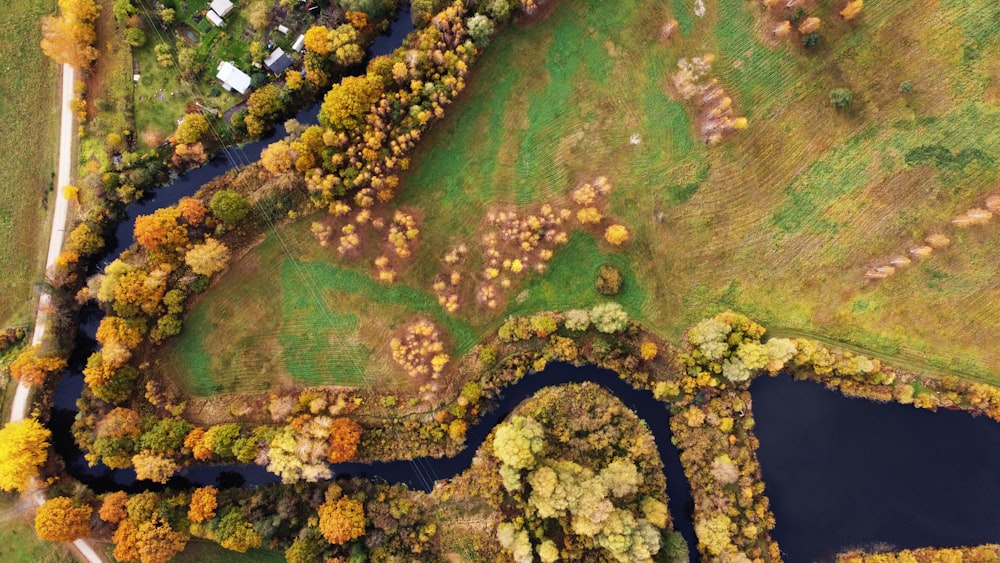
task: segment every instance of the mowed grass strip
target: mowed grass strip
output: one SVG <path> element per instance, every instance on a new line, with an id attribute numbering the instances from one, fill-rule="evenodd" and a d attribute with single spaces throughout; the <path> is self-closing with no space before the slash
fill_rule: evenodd
<path id="1" fill-rule="evenodd" d="M 28 323 L 31 318 L 32 283 L 41 279 L 49 230 L 47 208 L 60 187 L 53 186 L 57 152 L 59 108 L 59 85 L 56 65 L 42 54 L 39 45 L 41 39 L 40 22 L 42 17 L 55 12 L 56 0 L 15 0 L 4 5 L 4 25 L 0 27 L 0 70 L 5 76 L 0 82 L 0 119 L 5 125 L 5 134 L 0 137 L 0 153 L 3 157 L 0 173 L 0 303 L 0 326 Z"/>
<path id="2" fill-rule="evenodd" d="M 1000 224 L 952 233 L 954 245 L 882 284 L 863 283 L 865 269 L 948 226 L 949 219 L 996 190 L 997 124 L 1000 89 L 990 78 L 1000 71 L 997 41 L 974 42 L 984 25 L 953 2 L 942 7 L 886 0 L 867 3 L 865 17 L 850 26 L 829 19 L 820 48 L 808 53 L 794 40 L 770 48 L 758 41 L 753 4 L 716 4 L 702 19 L 660 2 L 610 3 L 586 0 L 562 4 L 543 20 L 505 30 L 477 64 L 466 92 L 422 141 L 397 203 L 424 213 L 420 245 L 411 266 L 392 287 L 375 284 L 364 266 L 347 267 L 329 250 L 320 251 L 307 235 L 309 218 L 282 229 L 282 236 L 299 244 L 290 250 L 335 304 L 334 313 L 357 330 L 343 357 L 367 358 L 365 373 L 373 374 L 391 362 L 385 349 L 365 344 L 365 338 L 381 338 L 406 318 L 425 313 L 448 329 L 457 344 L 489 336 L 508 314 L 589 306 L 604 299 L 592 287 L 597 268 L 606 261 L 619 265 L 627 278 L 624 293 L 617 297 L 635 316 L 675 343 L 699 319 L 726 308 L 745 312 L 771 327 L 846 342 L 913 365 L 932 364 L 946 371 L 998 381 L 1000 358 L 993 350 L 1000 335 L 1000 298 L 988 253 L 996 247 Z M 533 274 L 511 291 L 506 311 L 489 313 L 467 302 L 451 322 L 434 307 L 429 292 L 445 251 L 463 242 L 471 249 L 469 275 L 478 275 L 482 259 L 476 255 L 487 210 L 562 201 L 575 186 L 600 174 L 615 184 L 607 215 L 627 225 L 633 238 L 618 250 L 583 232 L 557 251 L 546 274 Z M 692 108 L 668 97 L 667 80 L 680 58 L 715 53 L 713 72 L 740 112 L 750 117 L 750 129 L 719 145 L 703 146 L 692 131 Z M 279 314 L 276 287 L 288 288 L 271 270 L 263 291 L 260 280 L 228 277 L 202 301 L 218 309 L 224 301 Z M 267 341 L 267 335 L 242 337 L 221 323 L 215 337 L 196 310 L 189 324 L 193 333 L 215 339 L 232 353 Z M 987 159 L 954 165 L 912 160 L 923 145 L 941 146 L 956 156 L 966 149 L 981 150 Z M 665 44 L 657 40 L 660 25 L 672 16 L 681 20 L 684 39 Z M 841 112 L 830 106 L 829 90 L 844 87 L 854 91 L 853 107 Z M 1000 23 L 1000 7 L 978 0 L 967 9 Z M 266 243 L 248 255 L 261 264 L 274 264 L 273 248 Z M 899 92 L 903 80 L 914 83 L 912 94 Z M 247 363 L 247 373 L 264 365 Z"/>

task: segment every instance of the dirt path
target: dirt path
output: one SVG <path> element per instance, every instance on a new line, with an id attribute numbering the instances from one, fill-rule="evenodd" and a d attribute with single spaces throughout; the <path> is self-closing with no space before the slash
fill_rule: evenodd
<path id="1" fill-rule="evenodd" d="M 73 96 L 74 88 L 75 70 L 69 65 L 62 65 L 62 80 L 59 152 L 55 196 L 55 209 L 53 215 L 46 264 L 46 269 L 52 266 L 60 253 L 63 245 L 69 208 L 67 199 L 62 195 L 62 187 L 70 184 L 73 161 L 74 119 L 73 112 L 69 106 Z M 20 383 L 12 400 L 10 421 L 19 421 L 25 419 L 31 387 Z M 36 313 L 35 326 L 31 341 L 32 345 L 40 344 L 45 334 L 45 316 L 50 304 L 49 294 L 43 293 L 39 301 Z M 21 513 L 29 507 L 38 506 L 44 502 L 44 496 L 39 489 L 34 489 L 22 495 L 17 504 L 17 513 Z M 80 539 L 73 542 L 73 546 L 84 559 L 90 563 L 104 563 L 103 559 L 86 540 Z"/>

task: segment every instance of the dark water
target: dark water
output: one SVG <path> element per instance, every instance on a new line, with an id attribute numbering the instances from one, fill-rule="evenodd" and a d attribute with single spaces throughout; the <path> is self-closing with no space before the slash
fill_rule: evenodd
<path id="1" fill-rule="evenodd" d="M 812 382 L 797 382 L 783 376 L 756 380 L 752 385 L 756 431 L 761 443 L 758 453 L 777 524 L 774 534 L 789 563 L 831 561 L 835 553 L 845 548 L 883 542 L 900 549 L 933 546 L 951 547 L 1000 542 L 1000 424 L 957 411 L 929 411 L 895 403 L 881 404 L 861 399 L 846 398 Z"/>

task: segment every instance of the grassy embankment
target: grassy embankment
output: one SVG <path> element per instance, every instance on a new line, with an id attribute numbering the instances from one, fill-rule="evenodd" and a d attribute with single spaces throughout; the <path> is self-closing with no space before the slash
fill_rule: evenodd
<path id="1" fill-rule="evenodd" d="M 40 20 L 55 11 L 55 0 L 35 2 L 18 1 L 4 7 L 5 23 L 0 30 L 0 68 L 6 77 L 0 83 L 0 117 L 5 125 L 5 133 L 0 139 L 0 152 L 3 156 L 3 164 L 0 168 L 0 305 L 0 326 L 29 323 L 32 318 L 32 283 L 41 279 L 49 230 L 47 208 L 51 199 L 57 195 L 57 186 L 53 185 L 56 164 L 59 110 L 59 83 L 57 79 L 58 67 L 42 53 L 38 46 L 41 39 Z"/>
<path id="2" fill-rule="evenodd" d="M 543 21 L 503 31 L 475 68 L 466 94 L 422 142 L 397 204 L 419 209 L 425 219 L 416 260 L 394 287 L 371 283 L 366 265 L 345 264 L 310 239 L 307 219 L 282 230 L 241 261 L 194 310 L 181 337 L 168 351 L 171 369 L 192 393 L 261 389 L 278 382 L 356 384 L 363 375 L 381 380 L 392 373 L 385 334 L 418 313 L 428 313 L 449 330 L 459 355 L 510 313 L 588 305 L 602 299 L 592 288 L 596 269 L 604 259 L 628 265 L 624 303 L 631 313 L 674 342 L 695 321 L 726 307 L 744 312 L 777 332 L 795 331 L 855 345 L 886 357 L 997 381 L 1000 357 L 994 343 L 1000 336 L 1000 293 L 991 263 L 1000 234 L 996 224 L 959 231 L 947 228 L 949 220 L 993 191 L 998 175 L 992 165 L 909 165 L 905 156 L 923 145 L 938 145 L 954 152 L 976 148 L 995 160 L 1000 111 L 996 106 L 997 42 L 990 30 L 1000 7 L 984 1 L 923 6 L 902 2 L 868 2 L 862 19 L 851 27 L 828 18 L 820 48 L 807 53 L 793 40 L 769 48 L 757 38 L 756 5 L 714 3 L 702 19 L 692 16 L 685 5 L 638 2 L 612 6 L 597 0 L 563 3 Z M 558 251 L 549 271 L 518 288 L 505 313 L 489 315 L 468 305 L 450 319 L 435 306 L 430 287 L 444 250 L 462 241 L 477 249 L 484 212 L 498 205 L 557 202 L 577 184 L 604 173 L 616 184 L 609 213 L 628 225 L 634 237 L 619 254 L 584 233 Z M 694 138 L 689 110 L 666 94 L 665 84 L 679 57 L 716 54 L 713 72 L 750 123 L 749 130 L 717 146 L 705 147 Z M 869 266 L 944 228 L 953 245 L 879 284 L 866 284 L 862 277 Z M 659 25 L 673 15 L 687 34 L 668 45 L 656 41 Z M 831 108 L 829 91 L 843 86 L 854 91 L 854 105 L 845 112 Z M 903 80 L 915 84 L 912 94 L 898 92 Z"/>

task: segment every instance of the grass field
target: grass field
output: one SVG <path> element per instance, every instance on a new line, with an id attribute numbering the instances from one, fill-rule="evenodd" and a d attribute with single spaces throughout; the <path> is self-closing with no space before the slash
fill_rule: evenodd
<path id="1" fill-rule="evenodd" d="M 0 300 L 0 326 L 28 323 L 31 319 L 32 283 L 41 278 L 48 234 L 47 204 L 57 194 L 53 187 L 58 131 L 59 88 L 56 65 L 43 55 L 38 45 L 41 38 L 40 18 L 55 12 L 55 0 L 32 1 L 18 0 L 4 7 L 4 24 L 0 30 L 0 67 L 6 76 L 0 83 L 0 118 L 8 129 L 0 140 L 0 152 L 4 157 L 0 172 Z"/>
<path id="2" fill-rule="evenodd" d="M 16 497 L 5 493 L 0 495 L 0 561 L 12 563 L 75 563 L 77 559 L 66 544 L 38 540 L 34 529 L 32 514 L 19 512 L 19 508 L 15 504 Z"/>
<path id="3" fill-rule="evenodd" d="M 171 366 L 196 394 L 292 380 L 307 383 L 353 383 L 361 373 L 379 382 L 390 362 L 383 335 L 398 323 L 423 311 L 448 328 L 459 349 L 494 330 L 505 316 L 466 307 L 451 320 L 427 304 L 443 251 L 462 241 L 476 249 L 483 216 L 491 207 L 556 202 L 580 182 L 604 174 L 615 184 L 609 213 L 629 226 L 633 239 L 618 253 L 582 232 L 557 252 L 548 274 L 534 276 L 516 289 L 505 313 L 586 306 L 602 299 L 593 289 L 594 272 L 606 260 L 623 266 L 627 286 L 620 299 L 634 315 L 675 343 L 696 320 L 725 308 L 747 313 L 774 331 L 811 335 L 859 346 L 890 358 L 999 382 L 1000 290 L 993 253 L 1000 240 L 1000 222 L 960 231 L 948 227 L 950 219 L 997 191 L 1000 73 L 997 34 L 1000 6 L 987 1 L 926 3 L 870 0 L 860 21 L 850 26 L 830 18 L 835 2 L 818 2 L 825 24 L 820 48 L 807 52 L 793 39 L 772 48 L 759 41 L 755 3 L 711 2 L 704 17 L 693 16 L 691 3 L 642 1 L 619 3 L 583 0 L 562 3 L 544 20 L 504 30 L 474 69 L 468 90 L 419 146 L 397 204 L 422 210 L 424 225 L 414 266 L 389 288 L 373 284 L 363 270 L 350 270 L 307 239 L 309 218 L 282 231 L 289 255 L 275 254 L 274 236 L 246 257 L 194 310 L 185 332 L 170 349 Z M 750 124 L 748 130 L 718 145 L 705 146 L 694 137 L 691 109 L 667 95 L 666 82 L 680 58 L 715 53 L 713 73 Z M 954 243 L 884 282 L 869 285 L 863 278 L 867 268 L 936 232 L 945 232 Z M 660 25 L 672 16 L 679 20 L 682 37 L 667 45 L 656 40 Z M 853 106 L 842 112 L 830 106 L 829 91 L 844 87 L 854 92 Z M 979 151 L 980 160 L 919 159 L 928 147 L 958 155 Z M 290 263 L 308 291 L 301 307 L 286 308 L 302 291 L 286 279 Z M 239 360 L 239 369 L 212 368 L 209 356 Z M 324 339 L 323 326 L 342 346 L 312 344 L 308 337 Z M 913 93 L 899 93 L 903 80 L 914 83 Z M 401 298 L 386 305 L 386 291 Z"/>

